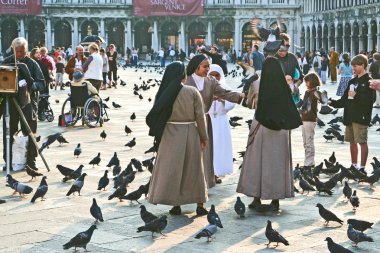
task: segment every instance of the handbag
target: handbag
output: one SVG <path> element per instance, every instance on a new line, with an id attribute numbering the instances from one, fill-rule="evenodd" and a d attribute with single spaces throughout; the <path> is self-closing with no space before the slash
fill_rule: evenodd
<path id="1" fill-rule="evenodd" d="M 14 171 L 19 171 L 25 169 L 26 164 L 27 160 L 27 150 L 29 138 L 27 137 L 29 136 L 19 135 L 20 131 L 20 130 L 14 134 L 14 140 L 12 144 L 12 167 Z"/>

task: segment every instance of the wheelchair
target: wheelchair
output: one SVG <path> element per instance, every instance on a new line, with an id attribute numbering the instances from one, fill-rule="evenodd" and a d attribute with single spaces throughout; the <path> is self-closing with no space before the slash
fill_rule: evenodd
<path id="1" fill-rule="evenodd" d="M 50 105 L 49 99 L 50 95 L 48 94 L 41 94 L 39 95 L 38 110 L 38 118 L 40 121 L 44 121 L 47 120 L 48 122 L 52 122 L 54 119 L 54 114 L 52 109 Z"/>
<path id="2" fill-rule="evenodd" d="M 69 98 L 67 98 L 63 104 L 61 114 L 64 122 L 66 126 L 73 126 L 80 120 L 82 120 L 82 127 L 85 123 L 88 127 L 93 128 L 99 125 L 102 127 L 103 123 L 109 120 L 107 112 L 105 107 L 104 107 L 100 98 L 96 97 L 89 96 L 87 86 L 70 86 L 70 91 Z"/>

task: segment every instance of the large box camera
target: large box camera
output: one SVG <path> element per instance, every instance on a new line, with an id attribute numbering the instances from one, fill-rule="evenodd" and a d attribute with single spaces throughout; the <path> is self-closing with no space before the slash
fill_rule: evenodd
<path id="1" fill-rule="evenodd" d="M 17 79 L 18 71 L 17 67 L 11 66 L 0 65 L 0 93 L 17 93 L 18 86 L 17 83 Z"/>

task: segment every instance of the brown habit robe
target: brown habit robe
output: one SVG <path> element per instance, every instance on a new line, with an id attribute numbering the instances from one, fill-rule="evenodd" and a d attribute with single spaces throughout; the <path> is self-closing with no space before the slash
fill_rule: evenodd
<path id="1" fill-rule="evenodd" d="M 209 189 L 215 186 L 215 177 L 213 165 L 213 138 L 211 121 L 210 116 L 206 113 L 209 111 L 215 96 L 237 104 L 240 100 L 240 93 L 227 90 L 221 87 L 215 78 L 211 77 L 204 77 L 204 87 L 202 91 L 199 91 L 202 97 L 203 102 L 204 106 L 204 113 L 206 114 L 207 124 L 207 128 L 209 139 L 208 146 L 203 152 L 203 158 L 206 181 Z M 186 83 L 186 85 L 192 86 L 197 88 L 195 81 L 192 76 L 188 76 Z"/>

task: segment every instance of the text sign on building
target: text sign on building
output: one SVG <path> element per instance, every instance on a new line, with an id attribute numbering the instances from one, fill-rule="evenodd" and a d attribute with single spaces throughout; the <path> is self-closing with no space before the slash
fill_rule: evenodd
<path id="1" fill-rule="evenodd" d="M 21 15 L 37 15 L 42 13 L 42 0 L 0 0 L 0 15 L 6 14 Z"/>
<path id="2" fill-rule="evenodd" d="M 134 15 L 139 16 L 198 16 L 203 15 L 204 9 L 203 0 L 134 0 L 133 3 Z"/>

